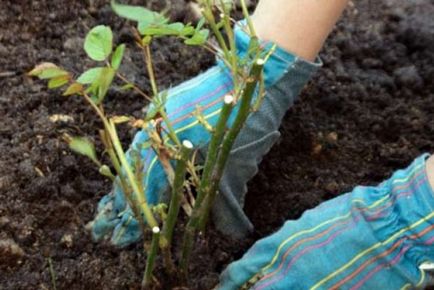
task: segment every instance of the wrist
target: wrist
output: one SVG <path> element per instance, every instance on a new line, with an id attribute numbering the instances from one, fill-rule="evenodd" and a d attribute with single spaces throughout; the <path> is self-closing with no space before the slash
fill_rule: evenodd
<path id="1" fill-rule="evenodd" d="M 426 167 L 425 168 L 429 185 L 431 186 L 431 189 L 434 189 L 434 155 L 432 155 L 427 159 L 426 163 Z"/>

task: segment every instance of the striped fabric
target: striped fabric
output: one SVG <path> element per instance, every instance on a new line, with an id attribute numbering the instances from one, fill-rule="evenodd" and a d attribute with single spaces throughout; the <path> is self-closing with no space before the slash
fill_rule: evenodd
<path id="1" fill-rule="evenodd" d="M 426 154 L 416 159 L 407 169 L 396 171 L 391 178 L 375 187 L 358 186 L 351 192 L 324 203 L 312 210 L 307 211 L 298 221 L 287 221 L 278 232 L 257 242 L 245 255 L 242 259 L 231 264 L 222 275 L 220 290 L 238 289 L 247 281 L 252 281 L 251 289 L 259 290 L 268 289 L 370 289 L 408 289 L 423 288 L 426 281 L 425 274 L 419 267 L 422 263 L 434 260 L 434 206 L 433 192 L 427 180 L 425 166 Z"/>
<path id="2" fill-rule="evenodd" d="M 257 172 L 257 164 L 279 137 L 277 130 L 285 112 L 291 105 L 301 89 L 320 64 L 306 62 L 278 47 L 277 47 L 264 66 L 264 82 L 268 92 L 260 109 L 249 118 L 239 137 L 231 154 L 228 168 L 222 181 L 222 194 L 218 196 L 217 207 L 222 217 L 217 217 L 217 225 L 228 234 L 246 234 L 252 227 L 242 210 L 242 200 L 246 191 L 245 184 Z M 168 91 L 165 109 L 180 140 L 189 140 L 197 148 L 204 148 L 209 141 L 211 135 L 193 114 L 198 109 L 212 127 L 216 123 L 221 109 L 224 96 L 232 93 L 233 87 L 232 75 L 222 61 L 218 61 L 217 65 L 198 76 Z M 98 213 L 92 225 L 92 234 L 96 241 L 113 232 L 111 243 L 122 248 L 140 239 L 141 231 L 128 206 L 121 188 L 115 184 L 114 191 L 101 200 L 98 207 Z M 130 160 L 135 152 L 144 162 L 144 177 L 143 184 L 148 202 L 154 204 L 167 193 L 169 185 L 164 171 L 153 149 L 142 146 L 149 140 L 146 130 L 142 130 L 136 134 L 128 154 Z M 250 46 L 250 38 L 244 31 L 245 22 L 240 22 L 235 29 L 236 44 L 239 56 L 244 58 Z M 275 46 L 271 43 L 263 43 L 264 51 L 269 51 Z M 237 111 L 237 106 L 233 112 L 228 123 L 232 123 Z M 245 156 L 247 148 L 249 156 Z"/>

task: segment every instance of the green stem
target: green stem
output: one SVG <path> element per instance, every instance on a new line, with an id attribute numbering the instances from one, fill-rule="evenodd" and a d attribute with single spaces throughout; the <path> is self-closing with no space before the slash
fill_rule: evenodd
<path id="1" fill-rule="evenodd" d="M 146 61 L 146 65 L 153 93 L 154 97 L 158 95 L 158 89 L 155 76 L 153 65 L 151 52 L 150 47 L 150 45 L 146 45 L 144 48 Z"/>
<path id="2" fill-rule="evenodd" d="M 152 284 L 152 279 L 153 275 L 152 275 L 154 267 L 156 255 L 157 255 L 160 236 L 160 229 L 157 225 L 156 227 L 153 227 L 152 232 L 153 232 L 151 246 L 150 250 L 148 253 L 144 275 L 142 283 L 142 289 L 150 289 L 150 285 Z"/>
<path id="3" fill-rule="evenodd" d="M 206 196 L 209 186 L 209 184 L 213 167 L 215 165 L 218 154 L 218 150 L 226 130 L 226 125 L 233 108 L 233 97 L 228 94 L 225 98 L 223 108 L 211 139 L 203 171 L 198 195 L 195 202 L 193 211 L 189 221 L 187 224 L 183 239 L 182 254 L 180 263 L 182 272 L 187 276 L 189 261 L 198 224 L 200 220 L 200 214 L 202 203 Z"/>
<path id="4" fill-rule="evenodd" d="M 114 151 L 112 143 L 109 137 L 108 135 L 107 137 L 107 129 L 103 130 L 100 130 L 100 136 L 101 140 L 104 145 L 107 152 L 115 170 L 118 176 L 119 175 L 121 174 L 121 166 L 117 157 Z"/>
<path id="5" fill-rule="evenodd" d="M 56 277 L 52 261 L 51 257 L 49 257 L 48 260 L 49 268 L 51 279 L 52 285 L 54 290 L 57 290 L 56 283 Z"/>
<path id="6" fill-rule="evenodd" d="M 223 107 L 218 121 L 216 125 L 215 130 L 212 137 L 209 145 L 201 180 L 198 196 L 195 203 L 195 208 L 199 208 L 205 196 L 210 180 L 214 165 L 215 166 L 218 155 L 219 147 L 223 139 L 226 132 L 226 125 L 232 111 L 234 99 L 232 95 L 226 95 L 225 98 Z"/>
<path id="7" fill-rule="evenodd" d="M 167 127 L 169 137 L 176 145 L 181 146 L 181 143 L 168 117 L 166 112 L 165 111 L 163 106 L 162 108 L 159 112 L 163 120 Z"/>
<path id="8" fill-rule="evenodd" d="M 129 181 L 133 190 L 135 194 L 135 198 L 141 211 L 144 215 L 149 226 L 153 228 L 158 226 L 158 224 L 154 217 L 150 208 L 147 203 L 145 195 L 141 192 L 134 175 L 128 162 L 119 140 L 115 127 L 114 123 L 110 121 L 109 124 L 109 129 L 110 127 L 109 133 L 113 142 L 114 148 L 117 154 Z"/>
<path id="9" fill-rule="evenodd" d="M 238 87 L 238 67 L 237 63 L 238 61 L 237 50 L 235 40 L 234 32 L 231 25 L 230 18 L 230 11 L 227 11 L 225 5 L 222 0 L 221 1 L 221 5 L 223 8 L 223 14 L 222 16 L 225 30 L 229 40 L 230 50 L 230 60 L 232 69 L 233 79 L 235 89 L 239 88 Z"/>
<path id="10" fill-rule="evenodd" d="M 242 8 L 243 14 L 248 24 L 250 32 L 250 35 L 253 37 L 257 37 L 257 36 L 253 23 L 251 19 L 250 14 L 247 8 L 247 6 L 245 0 L 240 0 L 240 1 Z"/>
<path id="11" fill-rule="evenodd" d="M 105 129 L 100 134 L 103 143 L 108 153 L 112 163 L 119 178 L 121 188 L 127 199 L 132 209 L 134 214 L 138 220 L 143 233 L 145 232 L 146 226 L 142 218 L 140 218 L 140 211 L 136 204 L 131 196 L 131 191 L 124 177 L 122 170 L 121 165 L 115 151 L 114 152 L 113 143 L 110 137 L 109 130 L 109 123 L 106 118 L 102 111 L 99 111 L 98 116 L 99 114 L 104 124 Z M 87 101 L 93 103 L 91 99 L 86 95 L 85 98 Z"/>
<path id="12" fill-rule="evenodd" d="M 246 83 L 238 113 L 232 126 L 224 138 L 223 142 L 212 177 L 211 182 L 205 203 L 201 212 L 200 217 L 199 228 L 203 230 L 207 222 L 209 214 L 217 192 L 220 180 L 222 176 L 231 150 L 238 135 L 245 123 L 249 115 L 252 101 L 261 75 L 264 63 L 263 59 L 258 59 L 253 65 Z"/>
<path id="13" fill-rule="evenodd" d="M 188 226 L 187 226 L 184 233 L 180 264 L 180 268 L 182 275 L 183 273 L 184 278 L 187 278 L 188 274 L 188 269 L 190 258 L 194 244 L 194 239 L 196 235 L 196 231 L 194 227 Z"/>
<path id="14" fill-rule="evenodd" d="M 209 0 L 202 0 L 201 2 L 204 7 L 204 9 L 202 13 L 206 20 L 210 26 L 211 29 L 216 37 L 220 47 L 222 49 L 226 59 L 230 59 L 229 55 L 229 51 L 226 42 L 223 37 L 217 26 L 212 10 L 212 6 Z"/>
<path id="15" fill-rule="evenodd" d="M 187 163 L 193 149 L 193 145 L 190 141 L 184 140 L 180 152 L 180 158 L 177 163 L 175 171 L 175 177 L 172 189 L 172 194 L 167 217 L 163 227 L 164 244 L 160 246 L 165 253 L 165 257 L 166 267 L 172 273 L 174 269 L 170 256 L 170 252 L 173 236 L 174 230 L 180 209 L 183 191 L 183 187 L 186 173 Z"/>

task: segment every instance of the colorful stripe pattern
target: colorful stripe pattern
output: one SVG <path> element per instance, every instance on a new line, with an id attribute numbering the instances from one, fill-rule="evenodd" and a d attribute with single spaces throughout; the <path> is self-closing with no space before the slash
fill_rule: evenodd
<path id="1" fill-rule="evenodd" d="M 204 128 L 193 114 L 199 108 L 207 122 L 212 125 L 216 123 L 222 106 L 224 96 L 233 93 L 233 80 L 230 72 L 223 62 L 218 62 L 218 65 L 214 67 L 197 77 L 180 85 L 169 91 L 166 106 L 166 110 L 174 128 L 178 136 L 181 140 L 188 139 L 198 148 L 206 145 L 210 137 L 210 133 Z M 141 131 L 136 136 L 131 146 L 142 153 L 142 157 L 146 154 L 146 159 L 145 167 L 148 173 L 145 177 L 144 184 L 148 197 L 149 203 L 155 203 L 162 192 L 166 190 L 167 185 L 163 184 L 166 178 L 158 158 L 152 150 L 141 150 L 140 146 L 148 140 L 146 131 Z M 287 72 L 289 67 L 294 64 L 296 57 L 280 48 L 277 48 L 267 63 L 264 68 L 264 80 L 267 88 L 273 85 Z M 235 29 L 236 43 L 240 56 L 244 56 L 249 48 L 250 38 L 244 31 L 243 27 L 240 25 Z M 235 108 L 228 123 L 232 123 L 238 109 Z M 265 44 L 265 50 L 271 49 L 273 45 L 272 43 Z M 162 180 L 162 183 L 155 182 L 155 180 Z"/>
<path id="2" fill-rule="evenodd" d="M 210 134 L 200 123 L 193 113 L 199 109 L 207 122 L 212 125 L 216 124 L 222 105 L 222 101 L 225 95 L 232 93 L 233 87 L 232 75 L 223 62 L 219 61 L 217 65 L 195 78 L 169 90 L 165 108 L 177 135 L 181 141 L 187 139 L 193 143 L 196 148 L 201 148 L 209 142 Z M 321 63 L 312 64 L 302 60 L 271 43 L 264 43 L 263 46 L 266 51 L 273 49 L 273 53 L 268 59 L 264 67 L 264 78 L 265 86 L 268 92 L 278 87 L 278 94 L 268 93 L 260 109 L 248 120 L 248 124 L 243 129 L 245 140 L 261 140 L 264 136 L 277 130 L 283 115 L 293 102 L 295 97 L 314 71 Z M 93 226 L 93 235 L 96 240 L 111 232 L 114 227 L 111 243 L 117 246 L 123 247 L 136 241 L 140 238 L 140 229 L 138 223 L 132 216 L 131 210 L 127 207 L 123 193 L 119 187 L 115 187 L 114 194 L 102 199 L 99 206 L 99 212 Z M 143 184 L 147 200 L 151 204 L 157 203 L 159 199 L 168 189 L 168 184 L 165 173 L 154 151 L 150 148 L 144 148 L 143 145 L 148 139 L 147 133 L 143 130 L 136 134 L 128 154 L 130 155 L 132 150 L 139 152 L 144 164 L 144 179 Z M 244 32 L 242 23 L 235 28 L 236 43 L 239 55 L 244 56 L 249 49 L 250 37 Z M 257 159 L 261 158 L 264 152 L 252 152 L 253 166 L 257 167 Z M 276 86 L 287 78 L 295 79 L 284 86 Z M 235 107 L 228 123 L 232 123 L 237 111 Z M 238 206 L 238 213 L 242 214 L 241 206 Z"/>
<path id="3" fill-rule="evenodd" d="M 252 288 L 256 290 L 271 289 L 405 289 L 409 287 L 422 287 L 424 282 L 424 274 L 418 267 L 423 261 L 434 261 L 434 206 L 433 192 L 427 180 L 425 169 L 426 154 L 415 160 L 407 169 L 398 171 L 388 180 L 376 187 L 357 187 L 351 192 L 327 202 L 312 210 L 307 211 L 298 221 L 289 221 L 277 232 L 271 236 L 257 242 L 242 259 L 230 265 L 222 275 L 220 290 L 237 289 L 253 277 L 259 278 Z"/>

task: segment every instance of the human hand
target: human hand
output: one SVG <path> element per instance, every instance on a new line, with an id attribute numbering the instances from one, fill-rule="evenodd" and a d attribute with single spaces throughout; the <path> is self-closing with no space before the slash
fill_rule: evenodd
<path id="1" fill-rule="evenodd" d="M 242 210 L 243 197 L 246 191 L 246 183 L 257 171 L 257 165 L 280 135 L 277 131 L 284 114 L 291 105 L 301 89 L 319 64 L 308 63 L 281 49 L 277 48 L 264 66 L 264 80 L 267 93 L 259 110 L 251 115 L 237 139 L 228 161 L 227 168 L 221 181 L 220 188 L 221 194 L 217 197 L 215 215 L 219 216 L 217 226 L 226 233 L 236 236 L 245 235 L 252 227 Z M 225 96 L 231 94 L 234 86 L 231 73 L 221 61 L 216 66 L 195 78 L 169 90 L 165 110 L 179 139 L 188 140 L 203 152 L 206 151 L 206 146 L 210 139 L 210 134 L 193 114 L 198 105 L 210 126 L 215 126 Z M 115 184 L 112 192 L 102 198 L 98 206 L 98 212 L 91 226 L 93 238 L 98 241 L 111 234 L 111 244 L 123 247 L 140 240 L 141 234 L 138 222 L 136 221 L 120 187 Z M 145 173 L 143 183 L 147 199 L 150 204 L 156 204 L 169 189 L 169 184 L 162 166 L 155 153 L 151 148 L 142 147 L 149 138 L 147 133 L 142 130 L 135 137 L 130 149 L 137 151 L 142 159 Z M 246 54 L 250 43 L 250 38 L 243 30 L 243 22 L 236 25 L 235 34 L 239 57 Z M 269 50 L 273 44 L 264 44 L 265 50 Z M 233 114 L 229 121 L 229 126 L 234 118 Z"/>
<path id="2" fill-rule="evenodd" d="M 425 162 L 427 154 L 418 158 L 406 169 L 395 172 L 391 178 L 375 187 L 357 187 L 351 192 L 324 203 L 312 210 L 307 211 L 298 221 L 287 221 L 279 231 L 257 242 L 240 260 L 230 264 L 221 277 L 220 290 L 241 289 L 382 289 L 424 289 L 425 284 L 430 280 L 420 266 L 425 262 L 434 260 L 434 193 L 430 185 Z"/>

